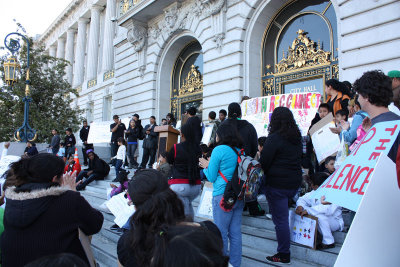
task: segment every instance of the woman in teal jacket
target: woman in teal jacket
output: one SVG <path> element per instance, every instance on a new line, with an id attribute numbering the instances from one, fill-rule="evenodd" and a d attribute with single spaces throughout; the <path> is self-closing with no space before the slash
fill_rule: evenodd
<path id="1" fill-rule="evenodd" d="M 238 157 L 233 148 L 239 151 L 238 148 L 242 147 L 242 142 L 240 137 L 237 132 L 236 127 L 229 124 L 222 124 L 217 131 L 216 137 L 217 145 L 212 152 L 210 160 L 200 159 L 200 166 L 204 168 L 204 173 L 208 180 L 213 183 L 213 198 L 212 202 L 214 223 L 217 225 L 222 235 L 224 246 L 224 252 L 227 256 L 228 238 L 229 236 L 230 248 L 229 250 L 230 262 L 234 267 L 239 267 L 241 263 L 242 249 L 242 243 L 241 224 L 244 201 L 237 200 L 232 210 L 228 211 L 223 210 L 220 205 L 224 192 L 225 188 L 227 184 L 221 174 L 229 181 L 231 180 L 236 166 Z"/>

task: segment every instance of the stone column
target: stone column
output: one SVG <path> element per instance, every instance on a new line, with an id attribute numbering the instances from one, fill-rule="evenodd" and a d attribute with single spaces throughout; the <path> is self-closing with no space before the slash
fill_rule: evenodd
<path id="1" fill-rule="evenodd" d="M 102 9 L 102 6 L 93 5 L 91 9 L 91 17 L 89 37 L 88 52 L 87 68 L 86 75 L 87 80 L 91 80 L 97 78 L 98 53 L 99 47 L 99 43 L 100 13 Z"/>
<path id="2" fill-rule="evenodd" d="M 49 47 L 49 56 L 54 57 L 56 57 L 56 46 L 53 45 Z M 51 68 L 55 65 L 53 63 L 49 63 L 49 68 Z"/>
<path id="3" fill-rule="evenodd" d="M 73 80 L 73 87 L 75 87 L 79 86 L 83 83 L 84 77 L 84 70 L 85 56 L 86 34 L 86 30 L 87 24 L 89 20 L 85 18 L 80 18 L 78 22 L 77 46 L 75 57 L 75 70 Z"/>
<path id="4" fill-rule="evenodd" d="M 66 50 L 65 59 L 70 63 L 66 68 L 66 78 L 68 82 L 72 85 L 73 74 L 74 54 L 74 39 L 76 31 L 75 29 L 68 29 L 67 34 L 67 39 Z"/>
<path id="5" fill-rule="evenodd" d="M 111 21 L 111 18 L 115 16 L 116 2 L 115 0 L 107 0 L 106 12 L 105 19 L 105 24 L 104 33 L 103 46 L 102 69 L 103 73 L 112 69 L 113 69 L 114 55 L 114 50 L 113 43 L 115 27 L 115 22 Z"/>
<path id="6" fill-rule="evenodd" d="M 57 50 L 56 57 L 62 59 L 66 58 L 65 57 L 65 40 L 66 42 L 65 38 L 59 38 L 57 41 Z"/>

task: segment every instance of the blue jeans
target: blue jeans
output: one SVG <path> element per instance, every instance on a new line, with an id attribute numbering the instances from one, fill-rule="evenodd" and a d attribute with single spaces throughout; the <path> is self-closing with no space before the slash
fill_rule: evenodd
<path id="1" fill-rule="evenodd" d="M 118 177 L 119 172 L 123 164 L 123 161 L 119 159 L 117 159 L 115 165 L 115 169 L 116 177 Z"/>
<path id="2" fill-rule="evenodd" d="M 288 200 L 295 196 L 297 192 L 297 189 L 280 189 L 267 186 L 266 189 L 266 195 L 272 217 L 273 222 L 275 226 L 276 233 L 278 244 L 277 252 L 281 253 L 290 253 L 290 238 L 289 219 L 289 215 Z"/>
<path id="3" fill-rule="evenodd" d="M 134 158 L 135 152 L 138 146 L 137 142 L 136 144 L 128 144 L 127 151 L 127 155 L 129 159 L 129 163 L 134 166 L 138 166 L 138 164 L 135 160 Z"/>
<path id="4" fill-rule="evenodd" d="M 194 210 L 192 205 L 192 201 L 200 194 L 201 186 L 201 185 L 180 184 L 172 184 L 170 187 L 178 196 L 181 200 L 183 202 L 185 215 L 193 220 L 194 216 Z"/>
<path id="5" fill-rule="evenodd" d="M 52 152 L 55 156 L 58 152 L 59 150 L 59 148 L 52 148 Z"/>
<path id="6" fill-rule="evenodd" d="M 88 171 L 81 171 L 76 179 L 76 183 L 77 182 L 84 179 L 86 177 L 87 179 L 79 185 L 78 186 L 82 188 L 84 188 L 93 181 L 96 180 L 103 178 L 105 177 L 102 177 L 97 174 L 93 173 L 89 176 L 87 175 Z"/>
<path id="7" fill-rule="evenodd" d="M 214 223 L 216 224 L 221 233 L 223 241 L 224 249 L 224 254 L 228 256 L 228 237 L 229 239 L 229 252 L 230 262 L 233 267 L 238 267 L 241 265 L 242 251 L 242 235 L 241 230 L 242 218 L 242 214 L 244 206 L 244 201 L 237 201 L 231 211 L 225 212 L 220 206 L 220 202 L 223 196 L 222 194 L 218 196 L 214 196 L 212 202 Z"/>

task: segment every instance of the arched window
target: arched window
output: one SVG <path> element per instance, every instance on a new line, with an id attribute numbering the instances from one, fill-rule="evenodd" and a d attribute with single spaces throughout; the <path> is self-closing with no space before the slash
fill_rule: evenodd
<path id="1" fill-rule="evenodd" d="M 180 53 L 176 60 L 172 74 L 171 91 L 171 111 L 179 120 L 189 107 L 194 106 L 198 109 L 199 113 L 202 107 L 203 91 L 203 55 L 201 50 L 201 46 L 196 40 L 188 44 Z"/>
<path id="2" fill-rule="evenodd" d="M 264 34 L 263 41 L 262 66 L 262 89 L 263 95 L 290 93 L 311 92 L 320 92 L 323 96 L 324 92 L 324 81 L 333 78 L 338 78 L 337 29 L 336 15 L 333 7 L 330 1 L 323 0 L 311 1 L 293 1 L 283 7 L 273 18 L 268 25 Z"/>

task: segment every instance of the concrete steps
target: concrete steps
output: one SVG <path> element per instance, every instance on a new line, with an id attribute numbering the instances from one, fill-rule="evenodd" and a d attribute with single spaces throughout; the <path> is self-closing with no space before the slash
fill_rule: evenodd
<path id="1" fill-rule="evenodd" d="M 93 252 L 100 266 L 117 266 L 117 243 L 121 235 L 116 231 L 111 231 L 110 228 L 114 223 L 114 216 L 101 205 L 106 201 L 107 195 L 107 190 L 110 186 L 111 181 L 116 177 L 112 168 L 110 174 L 105 180 L 93 182 L 81 193 L 88 201 L 94 207 L 102 212 L 104 216 L 104 223 L 100 233 L 94 236 L 92 242 Z M 243 241 L 242 266 L 249 266 L 253 267 L 264 266 L 279 266 L 279 265 L 267 263 L 265 257 L 274 254 L 276 251 L 277 244 L 274 225 L 272 221 L 263 216 L 257 217 L 248 216 L 248 212 L 244 212 L 242 220 L 242 237 Z M 291 244 L 291 266 L 301 267 L 310 266 L 333 266 L 347 233 L 337 232 L 334 235 L 336 243 L 336 247 L 332 249 L 321 251 L 314 250 L 294 243 Z M 346 226 L 351 222 L 352 218 L 351 214 L 344 214 Z M 199 203 L 199 197 L 193 203 L 195 210 Z M 195 217 L 195 221 L 200 221 L 204 219 Z M 261 203 L 264 208 L 267 204 Z"/>

